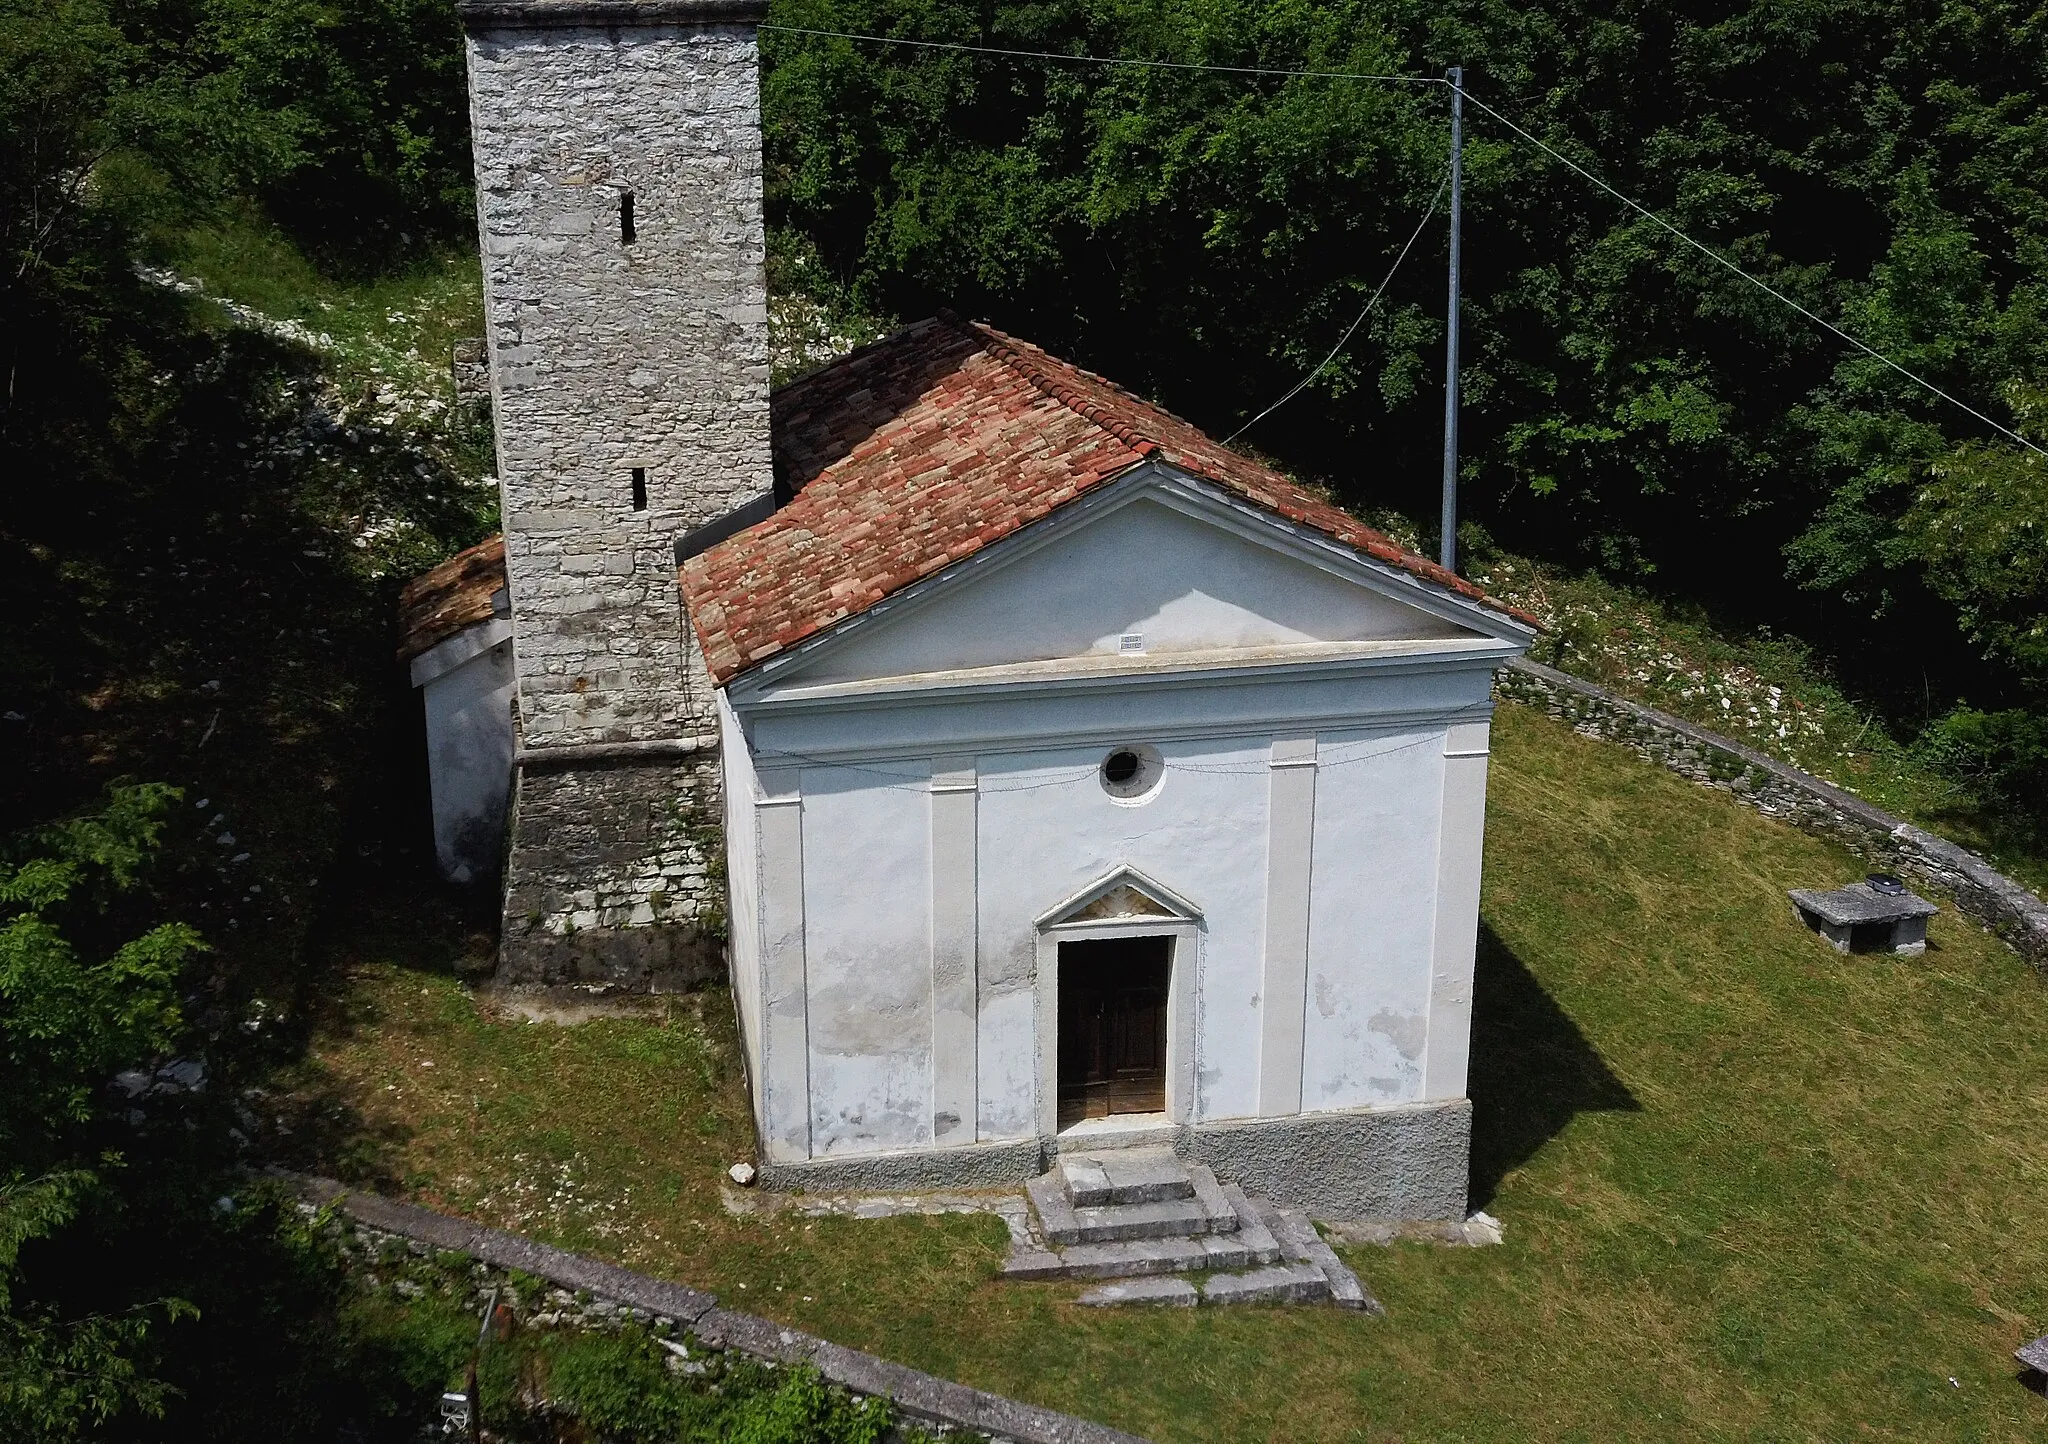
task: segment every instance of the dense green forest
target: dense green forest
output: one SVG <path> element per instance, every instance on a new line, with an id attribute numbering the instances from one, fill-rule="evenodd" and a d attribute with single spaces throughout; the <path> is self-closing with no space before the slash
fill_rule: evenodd
<path id="1" fill-rule="evenodd" d="M 491 529 L 487 417 L 398 409 L 291 333 L 226 325 L 174 273 L 194 234 L 225 224 L 274 232 L 327 275 L 365 282 L 438 265 L 472 243 L 460 35 L 447 0 L 0 0 L 0 606 L 0 1055 L 0 1427 L 11 1437 L 319 1437 L 376 1423 L 431 1386 L 414 1346 L 345 1319 L 334 1261 L 288 1207 L 246 1184 L 235 1094 L 295 1045 L 250 1012 L 252 997 L 317 986 L 319 895 L 417 826 L 418 759 L 390 658 L 390 602 L 404 576 Z M 1894 733 L 2017 827 L 2048 814 L 2048 466 L 1619 206 L 1476 111 L 1466 163 L 1466 540 L 1585 568 L 1801 638 Z M 1077 0 L 961 6 L 937 0 L 776 0 L 778 26 L 1178 63 L 1433 77 L 1459 63 L 1478 97 L 1795 299 L 2024 435 L 2048 445 L 2048 10 L 2007 0 L 1825 0 L 1675 5 L 1489 0 Z M 825 39 L 778 29 L 763 37 L 772 256 L 828 310 L 909 318 L 944 304 L 986 316 L 1230 434 L 1317 364 L 1378 284 L 1443 181 L 1448 98 L 1443 86 L 1082 65 Z M 1350 504 L 1432 518 L 1440 428 L 1444 227 L 1435 223 L 1336 362 L 1243 441 Z M 151 1071 L 203 1056 L 208 1087 Z"/>
<path id="2" fill-rule="evenodd" d="M 2021 797 L 2048 791 L 2039 709 L 2048 677 L 2048 470 L 2027 453 L 1640 219 L 1482 113 L 1471 113 L 1466 175 L 1464 514 L 1523 551 L 1583 562 L 1814 637 L 1842 671 L 1915 732 L 1970 699 L 1938 741 Z M 2048 15 L 2029 4 L 1824 3 L 1783 5 L 1106 3 L 959 8 L 922 0 L 789 0 L 774 16 L 791 27 L 1212 65 L 1434 76 L 1463 63 L 1471 93 L 1786 294 L 2025 435 L 2047 443 L 2048 325 Z M 977 311 L 1162 399 L 1218 434 L 1229 434 L 1316 364 L 1361 307 L 1442 182 L 1449 102 L 1443 87 L 1072 65 L 770 34 L 766 96 L 772 211 L 873 307 L 910 315 L 944 303 Z M 1352 502 L 1432 515 L 1440 442 L 1444 227 L 1439 223 L 1361 333 L 1316 384 L 1244 439 Z"/>

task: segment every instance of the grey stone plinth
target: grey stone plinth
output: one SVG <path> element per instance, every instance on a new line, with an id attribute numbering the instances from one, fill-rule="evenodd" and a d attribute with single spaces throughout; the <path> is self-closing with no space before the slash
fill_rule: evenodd
<path id="1" fill-rule="evenodd" d="M 1884 951 L 1913 955 L 1925 951 L 1927 920 L 1939 912 L 1939 907 L 1911 893 L 1889 894 L 1878 892 L 1864 882 L 1833 891 L 1794 889 L 1789 894 L 1804 924 L 1827 939 L 1837 951 Z"/>
<path id="2" fill-rule="evenodd" d="M 1044 1164 L 1039 1140 L 1027 1139 L 936 1148 L 819 1158 L 793 1162 L 762 1161 L 758 1183 L 766 1189 L 787 1191 L 874 1193 L 964 1189 L 1012 1188 L 1038 1175 Z"/>
<path id="3" fill-rule="evenodd" d="M 679 991 L 724 978 L 724 896 L 719 859 L 717 754 L 710 752 L 683 759 L 521 766 L 515 778 L 497 983 L 502 986 L 599 987 L 648 992 Z"/>
<path id="4" fill-rule="evenodd" d="M 2048 1375 L 2048 1335 L 2035 1339 L 2015 1351 L 2014 1357 L 2024 1367 Z"/>
<path id="5" fill-rule="evenodd" d="M 1466 1098 L 1435 1103 L 1200 1124 L 1185 1130 L 1180 1150 L 1184 1158 L 1201 1161 L 1250 1192 L 1260 1194 L 1319 1219 L 1376 1218 L 1462 1220 L 1466 1213 L 1472 1104 Z"/>
<path id="6" fill-rule="evenodd" d="M 1105 1306 L 1140 1304 L 1192 1307 L 1199 1301 L 1196 1289 L 1188 1281 L 1172 1278 L 1145 1278 L 1110 1284 L 1083 1293 L 1076 1302 L 1086 1306 Z"/>
<path id="7" fill-rule="evenodd" d="M 1238 1274 L 1217 1274 L 1206 1280 L 1202 1290 L 1203 1302 L 1212 1304 L 1317 1302 L 1330 1297 L 1330 1284 L 1321 1272 L 1307 1265 L 1281 1265 Z"/>

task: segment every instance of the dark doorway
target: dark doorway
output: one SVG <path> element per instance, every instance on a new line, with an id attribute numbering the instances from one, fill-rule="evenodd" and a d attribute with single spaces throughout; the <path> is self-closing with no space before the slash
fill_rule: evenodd
<path id="1" fill-rule="evenodd" d="M 1057 1123 L 1062 1129 L 1084 1118 L 1165 1111 L 1167 1015 L 1172 938 L 1154 937 L 1063 942 L 1059 948 L 1059 989 Z"/>

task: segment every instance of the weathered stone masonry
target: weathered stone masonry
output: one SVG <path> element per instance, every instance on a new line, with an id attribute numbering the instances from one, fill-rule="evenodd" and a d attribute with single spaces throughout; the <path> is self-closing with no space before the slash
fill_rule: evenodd
<path id="1" fill-rule="evenodd" d="M 548 985 L 606 984 L 641 991 L 678 991 L 724 977 L 723 866 L 718 824 L 719 766 L 715 752 L 671 761 L 597 760 L 566 766 L 530 762 L 517 773 L 514 807 L 522 836 L 507 862 L 503 980 Z"/>
<path id="2" fill-rule="evenodd" d="M 636 985 L 699 973 L 715 952 L 722 892 L 710 866 L 717 840 L 676 817 L 717 813 L 714 697 L 688 635 L 674 583 L 675 538 L 770 489 L 768 355 L 755 0 L 469 0 L 458 8 L 465 23 L 491 375 L 513 616 L 519 738 L 501 977 L 509 982 L 603 982 Z"/>

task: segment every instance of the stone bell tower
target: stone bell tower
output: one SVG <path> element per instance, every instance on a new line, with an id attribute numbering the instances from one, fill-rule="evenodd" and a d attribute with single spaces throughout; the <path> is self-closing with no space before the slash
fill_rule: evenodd
<path id="1" fill-rule="evenodd" d="M 722 905 L 716 834 L 718 768 L 713 698 L 680 609 L 673 555 L 678 536 L 770 491 L 767 324 L 756 30 L 766 0 L 460 0 L 466 36 L 478 213 L 516 671 L 518 743 L 500 977 L 507 982 L 673 986 L 716 969 Z"/>

